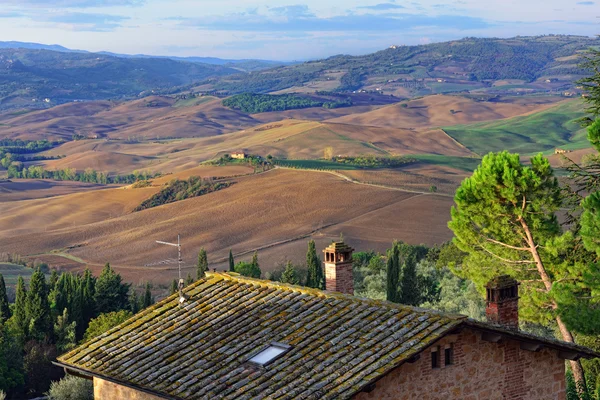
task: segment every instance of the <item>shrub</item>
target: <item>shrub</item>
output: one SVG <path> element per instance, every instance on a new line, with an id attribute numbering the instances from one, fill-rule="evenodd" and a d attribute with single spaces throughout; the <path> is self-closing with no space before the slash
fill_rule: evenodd
<path id="1" fill-rule="evenodd" d="M 50 389 L 47 394 L 50 400 L 93 400 L 94 398 L 93 382 L 90 380 L 69 375 L 56 382 L 52 382 Z"/>

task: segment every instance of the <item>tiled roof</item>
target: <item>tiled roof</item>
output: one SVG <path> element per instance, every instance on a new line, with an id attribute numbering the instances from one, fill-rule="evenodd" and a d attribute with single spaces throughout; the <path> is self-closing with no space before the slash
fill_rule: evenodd
<path id="1" fill-rule="evenodd" d="M 459 325 L 466 317 L 448 315 L 385 302 L 218 273 L 209 273 L 207 277 L 186 288 L 184 293 L 190 298 L 181 306 L 176 294 L 141 312 L 122 324 L 59 358 L 61 365 L 172 398 L 199 399 L 345 399 L 349 398 Z M 269 346 L 273 341 L 291 345 L 291 350 L 265 367 L 259 367 L 247 362 L 251 357 Z"/>
<path id="2" fill-rule="evenodd" d="M 586 348 L 555 340 L 543 338 L 468 319 L 463 316 L 446 314 L 380 301 L 221 273 L 208 273 L 207 277 L 186 288 L 184 292 L 188 298 L 182 306 L 178 301 L 178 295 L 174 295 L 141 312 L 122 324 L 59 358 L 58 364 L 82 373 L 97 376 L 168 398 L 183 399 L 347 399 L 359 392 L 448 333 L 464 327 L 490 332 L 515 340 L 538 343 L 580 357 L 600 357 L 598 353 Z M 290 345 L 292 349 L 265 367 L 259 367 L 247 361 L 274 342 Z"/>

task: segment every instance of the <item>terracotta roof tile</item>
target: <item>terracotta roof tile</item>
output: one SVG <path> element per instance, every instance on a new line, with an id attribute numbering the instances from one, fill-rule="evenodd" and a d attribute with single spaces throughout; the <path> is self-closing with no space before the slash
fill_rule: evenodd
<path id="1" fill-rule="evenodd" d="M 207 277 L 184 289 L 188 300 L 180 306 L 176 294 L 143 311 L 127 321 L 59 358 L 61 364 L 148 390 L 169 397 L 191 399 L 209 399 L 217 397 L 225 399 L 305 399 L 349 398 L 364 387 L 406 360 L 461 323 L 464 317 L 448 315 L 380 301 L 362 299 L 346 295 L 217 273 L 209 273 Z M 286 354 L 264 367 L 253 365 L 247 360 L 275 341 L 293 346 Z"/>

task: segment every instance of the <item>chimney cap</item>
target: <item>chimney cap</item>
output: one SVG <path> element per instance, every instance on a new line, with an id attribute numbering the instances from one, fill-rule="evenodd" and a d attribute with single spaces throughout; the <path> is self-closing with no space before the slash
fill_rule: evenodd
<path id="1" fill-rule="evenodd" d="M 356 250 L 346 244 L 342 241 L 337 241 L 339 242 L 332 242 L 328 247 L 323 250 L 324 252 L 328 251 L 331 252 L 353 252 Z"/>
<path id="2" fill-rule="evenodd" d="M 519 282 L 515 279 L 508 275 L 502 275 L 496 277 L 491 280 L 486 284 L 486 288 L 491 289 L 499 289 L 511 287 L 519 285 Z"/>

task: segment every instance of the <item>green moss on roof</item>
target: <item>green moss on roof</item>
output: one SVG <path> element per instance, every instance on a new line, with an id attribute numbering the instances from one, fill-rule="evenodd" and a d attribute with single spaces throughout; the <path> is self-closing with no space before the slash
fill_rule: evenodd
<path id="1" fill-rule="evenodd" d="M 178 295 L 174 295 L 141 312 L 122 324 L 59 358 L 59 363 L 175 398 L 208 399 L 218 395 L 226 399 L 251 399 L 271 397 L 286 399 L 299 398 L 349 398 L 362 388 L 429 345 L 461 322 L 465 317 L 448 315 L 385 302 L 358 298 L 353 296 L 220 273 L 208 273 L 206 277 L 183 290 L 189 298 L 183 305 L 178 305 Z M 290 351 L 264 368 L 256 368 L 247 360 L 273 342 L 287 343 L 293 347 Z"/>
<path id="2" fill-rule="evenodd" d="M 446 314 L 387 302 L 360 298 L 343 294 L 220 273 L 207 273 L 206 277 L 184 289 L 188 300 L 181 306 L 177 295 L 171 296 L 139 313 L 127 321 L 59 358 L 60 364 L 147 390 L 163 396 L 188 399 L 261 399 L 266 398 L 289 399 L 348 399 L 376 380 L 422 351 L 446 334 L 462 326 L 485 330 L 494 330 L 517 340 L 538 341 L 559 349 L 569 349 L 589 357 L 598 357 L 597 353 L 578 346 L 503 329 L 467 319 L 463 316 Z M 273 341 L 292 345 L 291 350 L 264 368 L 259 368 L 247 362 L 251 357 L 268 347 Z"/>

